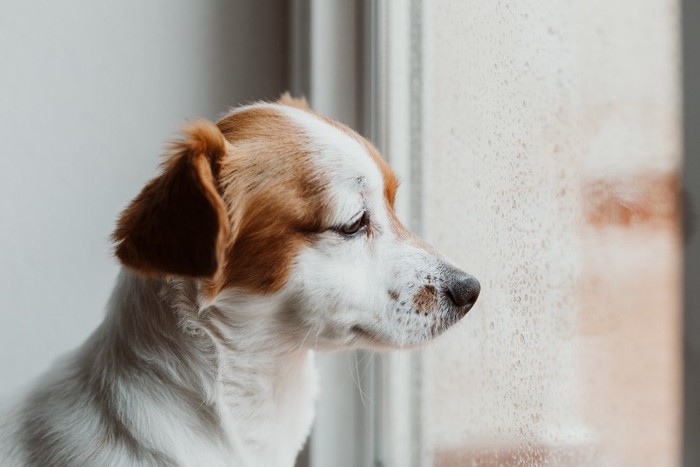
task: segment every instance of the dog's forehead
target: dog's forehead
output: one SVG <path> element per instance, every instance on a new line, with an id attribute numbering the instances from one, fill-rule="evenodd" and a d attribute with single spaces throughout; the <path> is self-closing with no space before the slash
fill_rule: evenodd
<path id="1" fill-rule="evenodd" d="M 307 143 L 311 152 L 315 155 L 314 162 L 324 169 L 333 182 L 350 188 L 365 187 L 373 188 L 382 185 L 382 177 L 380 169 L 370 155 L 361 137 L 348 128 L 330 120 L 309 112 L 291 107 L 281 106 L 281 110 L 297 126 L 302 129 L 307 138 Z"/>
<path id="2" fill-rule="evenodd" d="M 232 146 L 224 172 L 227 179 L 239 181 L 227 186 L 239 188 L 243 185 L 250 185 L 246 192 L 265 192 L 268 200 L 277 199 L 274 209 L 280 210 L 294 198 L 307 204 L 310 195 L 320 204 L 315 210 L 315 215 L 329 222 L 342 221 L 344 217 L 355 215 L 364 205 L 392 205 L 397 183 L 395 177 L 376 150 L 369 142 L 347 127 L 311 111 L 280 104 L 256 104 L 238 109 L 217 123 Z M 323 194 L 320 198 L 314 194 Z"/>
<path id="3" fill-rule="evenodd" d="M 384 179 L 381 168 L 369 151 L 369 145 L 365 140 L 348 128 L 331 120 L 310 112 L 290 107 L 283 106 L 282 111 L 305 135 L 309 153 L 313 155 L 312 162 L 319 174 L 319 178 L 325 184 L 332 212 L 338 221 L 347 220 L 368 204 L 379 203 L 382 198 Z"/>

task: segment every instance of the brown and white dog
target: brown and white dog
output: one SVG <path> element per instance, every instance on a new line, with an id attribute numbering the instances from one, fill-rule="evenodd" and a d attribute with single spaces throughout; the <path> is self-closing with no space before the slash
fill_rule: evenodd
<path id="1" fill-rule="evenodd" d="M 162 166 L 162 173 L 150 182 L 122 213 L 115 232 L 116 255 L 124 266 L 109 302 L 106 319 L 84 345 L 58 363 L 5 421 L 0 442 L 0 466 L 292 466 L 312 424 L 316 386 L 313 349 L 392 348 L 415 346 L 442 333 L 466 314 L 479 295 L 479 282 L 448 263 L 401 224 L 392 209 L 398 182 L 375 148 L 351 129 L 310 111 L 303 101 L 284 96 L 278 103 L 261 103 L 238 108 L 215 124 L 199 121 L 188 125 Z"/>

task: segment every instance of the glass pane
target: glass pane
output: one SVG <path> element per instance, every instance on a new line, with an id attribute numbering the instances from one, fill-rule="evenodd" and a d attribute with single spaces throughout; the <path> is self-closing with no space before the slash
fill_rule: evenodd
<path id="1" fill-rule="evenodd" d="M 677 196 L 680 153 L 679 56 L 678 7 L 676 0 L 468 1 L 435 0 L 425 3 L 426 153 L 424 232 L 427 239 L 482 282 L 482 297 L 464 321 L 423 353 L 423 440 L 435 465 L 671 466 L 679 464 L 680 394 L 680 245 Z"/>

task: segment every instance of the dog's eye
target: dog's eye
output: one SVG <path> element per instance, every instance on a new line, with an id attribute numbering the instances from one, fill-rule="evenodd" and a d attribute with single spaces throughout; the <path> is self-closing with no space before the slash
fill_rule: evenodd
<path id="1" fill-rule="evenodd" d="M 343 225 L 336 230 L 344 235 L 348 236 L 352 236 L 363 230 L 363 228 L 367 226 L 368 222 L 368 215 L 365 211 L 358 219 L 349 224 Z"/>

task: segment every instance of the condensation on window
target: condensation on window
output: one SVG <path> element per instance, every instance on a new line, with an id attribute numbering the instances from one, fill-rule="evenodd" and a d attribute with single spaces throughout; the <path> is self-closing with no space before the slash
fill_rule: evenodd
<path id="1" fill-rule="evenodd" d="M 571 3 L 551 0 L 433 0 L 425 3 L 425 114 L 424 234 L 430 242 L 482 282 L 481 297 L 466 319 L 423 353 L 422 413 L 424 442 L 434 465 L 679 466 L 680 400 L 680 244 L 678 210 L 678 173 L 680 169 L 679 8 L 677 0 L 576 0 Z"/>

